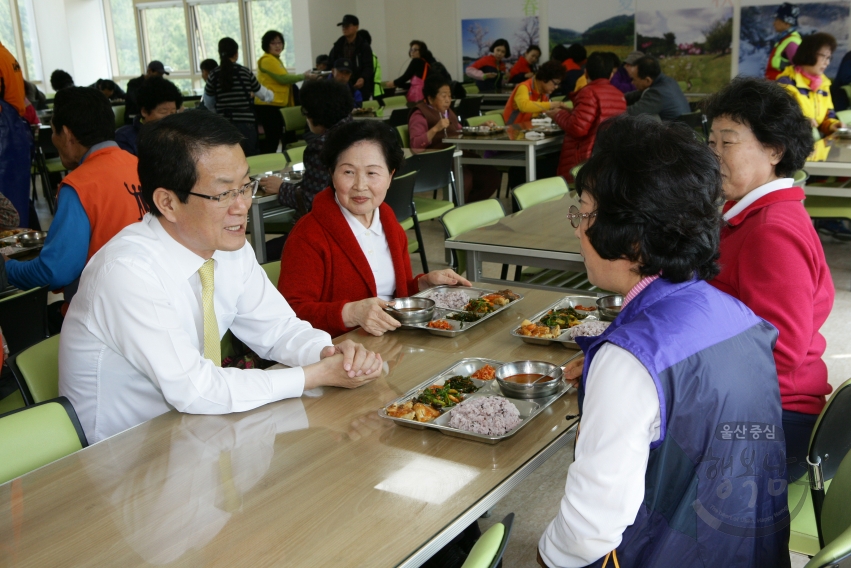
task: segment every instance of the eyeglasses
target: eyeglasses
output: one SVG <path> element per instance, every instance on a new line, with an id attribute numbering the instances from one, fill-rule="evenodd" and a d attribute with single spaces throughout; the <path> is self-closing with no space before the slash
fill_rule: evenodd
<path id="1" fill-rule="evenodd" d="M 597 216 L 597 212 L 587 213 L 580 213 L 578 208 L 574 205 L 571 205 L 567 217 L 570 221 L 571 226 L 576 229 L 580 227 L 583 219 L 589 219 Z"/>
<path id="2" fill-rule="evenodd" d="M 189 194 L 217 202 L 217 207 L 226 208 L 231 206 L 237 197 L 244 197 L 247 192 L 252 199 L 257 192 L 259 185 L 259 180 L 253 180 L 240 188 L 229 190 L 214 196 L 207 195 L 190 191 Z"/>

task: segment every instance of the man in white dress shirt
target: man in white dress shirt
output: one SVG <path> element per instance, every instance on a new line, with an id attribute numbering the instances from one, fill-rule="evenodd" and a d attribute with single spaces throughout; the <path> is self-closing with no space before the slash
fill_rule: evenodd
<path id="1" fill-rule="evenodd" d="M 258 184 L 249 179 L 247 162 L 239 144 L 241 135 L 227 120 L 213 113 L 180 113 L 162 120 L 143 132 L 139 142 L 139 171 L 143 197 L 152 213 L 119 233 L 90 260 L 82 275 L 79 290 L 67 314 L 62 330 L 59 361 L 59 392 L 73 403 L 89 442 L 94 443 L 173 409 L 194 414 L 220 414 L 243 411 L 282 399 L 301 396 L 304 391 L 320 386 L 358 387 L 380 375 L 381 357 L 348 340 L 333 346 L 329 335 L 299 320 L 261 268 L 245 238 L 247 213 Z M 220 340 L 228 328 L 260 356 L 293 367 L 279 370 L 243 370 L 221 367 Z"/>

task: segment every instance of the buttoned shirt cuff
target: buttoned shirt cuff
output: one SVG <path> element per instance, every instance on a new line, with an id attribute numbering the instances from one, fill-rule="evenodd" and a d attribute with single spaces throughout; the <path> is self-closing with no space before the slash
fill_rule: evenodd
<path id="1" fill-rule="evenodd" d="M 287 369 L 278 369 L 265 371 L 272 374 L 272 396 L 273 400 L 281 400 L 289 398 L 296 398 L 302 396 L 304 391 L 305 379 L 304 371 L 302 367 L 295 367 Z"/>

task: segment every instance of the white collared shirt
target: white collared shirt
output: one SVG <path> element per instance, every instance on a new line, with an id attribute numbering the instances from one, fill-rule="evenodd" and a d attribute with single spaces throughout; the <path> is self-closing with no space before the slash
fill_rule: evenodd
<path id="1" fill-rule="evenodd" d="M 394 266 L 389 247 L 380 217 L 379 209 L 374 210 L 372 224 L 367 228 L 348 210 L 342 206 L 335 194 L 335 200 L 351 229 L 372 271 L 376 285 L 377 296 L 384 300 L 392 300 L 396 292 L 396 282 Z"/>
<path id="2" fill-rule="evenodd" d="M 90 444 L 172 410 L 196 414 L 222 414 L 248 410 L 276 400 L 301 396 L 305 384 L 302 366 L 319 361 L 321 349 L 332 344 L 330 336 L 298 318 L 258 264 L 248 243 L 235 252 L 215 251 L 215 285 L 214 303 L 220 337 L 229 329 L 261 357 L 295 367 L 270 371 L 217 367 L 202 355 L 204 334 L 199 269 L 205 260 L 174 240 L 150 213 L 140 222 L 127 226 L 94 255 L 82 273 L 80 286 L 63 323 L 59 359 L 59 392 L 72 402 Z"/>
<path id="3" fill-rule="evenodd" d="M 723 216 L 724 221 L 728 221 L 743 211 L 760 198 L 772 192 L 793 187 L 794 183 L 794 178 L 780 178 L 756 188 L 752 190 L 740 200 L 729 210 Z"/>

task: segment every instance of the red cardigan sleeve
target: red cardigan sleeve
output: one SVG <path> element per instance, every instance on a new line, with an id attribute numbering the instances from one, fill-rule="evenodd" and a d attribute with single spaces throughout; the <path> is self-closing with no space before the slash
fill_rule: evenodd
<path id="1" fill-rule="evenodd" d="M 563 110 L 556 114 L 554 120 L 565 132 L 569 136 L 573 138 L 582 138 L 588 135 L 597 117 L 600 113 L 599 104 L 597 98 L 593 95 L 592 90 L 587 87 L 577 92 L 574 101 L 574 107 L 572 111 Z"/>

